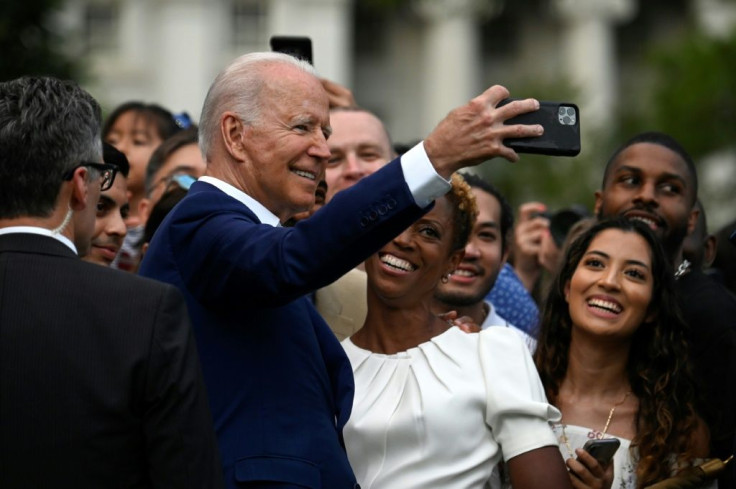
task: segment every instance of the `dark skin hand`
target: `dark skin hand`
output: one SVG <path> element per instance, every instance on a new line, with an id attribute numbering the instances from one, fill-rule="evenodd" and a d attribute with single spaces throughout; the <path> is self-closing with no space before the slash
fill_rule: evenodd
<path id="1" fill-rule="evenodd" d="M 570 471 L 570 476 L 574 489 L 610 489 L 613 479 L 613 462 L 609 463 L 605 468 L 600 465 L 595 458 L 584 450 L 579 448 L 575 450 L 578 459 L 568 459 L 566 463 Z"/>
<path id="2" fill-rule="evenodd" d="M 557 446 L 547 446 L 524 453 L 508 460 L 507 465 L 511 483 L 514 489 L 570 489 L 574 487 L 571 480 L 572 476 L 568 473 Z"/>

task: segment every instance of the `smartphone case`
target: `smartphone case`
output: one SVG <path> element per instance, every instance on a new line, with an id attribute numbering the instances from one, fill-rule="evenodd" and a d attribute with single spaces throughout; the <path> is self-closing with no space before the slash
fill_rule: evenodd
<path id="1" fill-rule="evenodd" d="M 312 43 L 310 37 L 296 36 L 272 36 L 269 41 L 272 51 L 285 53 L 313 64 Z"/>
<path id="2" fill-rule="evenodd" d="M 536 111 L 523 114 L 505 121 L 505 125 L 524 124 L 541 124 L 544 128 L 544 134 L 538 137 L 530 138 L 510 138 L 504 140 L 504 144 L 512 148 L 517 152 L 558 156 L 575 156 L 579 154 L 581 149 L 580 136 L 580 116 L 578 106 L 572 103 L 544 101 L 540 101 L 540 108 Z M 506 104 L 515 99 L 505 99 L 498 104 L 499 107 Z"/>
<path id="3" fill-rule="evenodd" d="M 609 464 L 620 445 L 620 441 L 615 438 L 606 438 L 602 439 L 588 440 L 582 448 L 595 458 L 601 466 L 605 467 Z"/>

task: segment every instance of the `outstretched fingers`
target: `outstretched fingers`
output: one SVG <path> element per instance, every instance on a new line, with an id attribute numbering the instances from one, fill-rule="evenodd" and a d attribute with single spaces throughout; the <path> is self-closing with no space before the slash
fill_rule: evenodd
<path id="1" fill-rule="evenodd" d="M 492 158 L 500 156 L 512 162 L 518 160 L 518 156 L 514 150 L 504 145 L 504 140 L 510 138 L 538 137 L 544 132 L 541 125 L 504 124 L 507 120 L 518 115 L 539 109 L 539 102 L 535 99 L 515 100 L 500 106 L 500 102 L 508 98 L 509 92 L 504 86 L 494 85 L 466 104 L 451 111 L 425 140 L 425 148 L 438 173 L 446 177 L 453 172 L 468 166 L 474 166 Z"/>

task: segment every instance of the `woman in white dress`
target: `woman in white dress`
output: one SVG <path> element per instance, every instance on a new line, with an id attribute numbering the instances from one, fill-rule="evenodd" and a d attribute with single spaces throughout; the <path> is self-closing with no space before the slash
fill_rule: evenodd
<path id="1" fill-rule="evenodd" d="M 679 470 L 708 455 L 708 431 L 694 411 L 694 387 L 688 365 L 683 323 L 679 316 L 674 294 L 673 274 L 659 241 L 644 222 L 615 219 L 595 224 L 576 238 L 568 248 L 562 268 L 549 293 L 540 325 L 539 341 L 534 357 L 548 397 L 562 413 L 562 420 L 554 425 L 560 449 L 571 471 L 585 478 L 612 479 L 613 489 L 642 488 L 669 477 Z M 574 460 L 587 439 L 617 437 L 621 442 L 608 477 L 603 477 Z"/>
<path id="2" fill-rule="evenodd" d="M 572 487 L 548 421 L 560 419 L 558 411 L 547 402 L 528 349 L 518 334 L 506 328 L 491 328 L 480 333 L 466 333 L 432 314 L 430 307 L 435 285 L 458 265 L 477 211 L 470 189 L 459 176 L 453 176 L 453 191 L 437 200 L 433 209 L 365 262 L 368 279 L 368 309 L 364 327 L 343 342 L 354 371 L 356 389 L 352 413 L 343 433 L 350 462 L 363 489 L 409 489 L 413 488 L 474 489 L 498 486 L 497 461 L 506 460 L 508 473 L 516 489 L 540 488 L 551 489 Z"/>

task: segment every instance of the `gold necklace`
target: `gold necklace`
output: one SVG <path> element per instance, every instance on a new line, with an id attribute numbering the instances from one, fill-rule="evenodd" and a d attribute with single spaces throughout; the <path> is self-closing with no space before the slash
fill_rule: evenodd
<path id="1" fill-rule="evenodd" d="M 610 410 L 606 421 L 602 431 L 591 430 L 587 435 L 589 439 L 602 439 L 607 432 L 608 429 L 616 408 L 623 404 L 627 399 L 631 393 L 629 390 L 625 395 L 622 400 L 614 404 Z M 570 444 L 565 428 L 566 425 L 561 423 L 562 433 L 560 439 L 566 446 L 570 458 L 574 458 L 574 453 Z"/>

